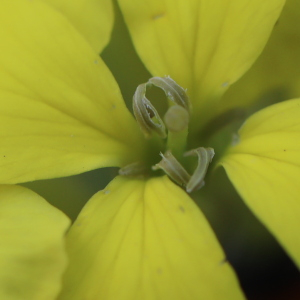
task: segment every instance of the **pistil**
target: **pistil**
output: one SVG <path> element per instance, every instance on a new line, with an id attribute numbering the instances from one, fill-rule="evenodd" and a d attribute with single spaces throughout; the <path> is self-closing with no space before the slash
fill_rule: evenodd
<path id="1" fill-rule="evenodd" d="M 164 121 L 167 129 L 168 129 L 167 144 L 167 149 L 171 150 L 173 154 L 177 159 L 181 160 L 186 149 L 187 138 L 188 136 L 188 132 L 189 114 L 186 109 L 181 106 L 177 105 L 172 105 L 168 110 L 164 117 Z"/>

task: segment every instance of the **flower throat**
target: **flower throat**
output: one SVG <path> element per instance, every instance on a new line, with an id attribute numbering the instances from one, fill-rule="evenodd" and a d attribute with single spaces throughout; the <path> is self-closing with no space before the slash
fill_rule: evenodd
<path id="1" fill-rule="evenodd" d="M 179 185 L 185 187 L 186 191 L 190 193 L 201 188 L 205 184 L 204 179 L 209 165 L 214 155 L 214 149 L 201 147 L 186 152 L 188 129 L 191 111 L 190 103 L 186 90 L 177 84 L 174 80 L 168 77 L 152 77 L 147 83 L 139 84 L 133 97 L 133 112 L 138 124 L 146 139 L 150 141 L 149 152 L 147 155 L 148 159 L 142 162 L 135 162 L 124 167 L 119 170 L 119 174 L 125 176 L 130 176 L 153 175 L 156 170 L 162 170 L 175 182 Z M 146 89 L 152 86 L 154 86 L 163 90 L 167 98 L 168 104 L 168 108 L 162 119 L 155 107 L 146 96 Z M 187 156 L 198 156 L 198 163 L 191 176 L 188 170 Z M 160 151 L 161 161 L 153 164 L 153 159 L 156 159 L 158 153 L 154 153 Z"/>

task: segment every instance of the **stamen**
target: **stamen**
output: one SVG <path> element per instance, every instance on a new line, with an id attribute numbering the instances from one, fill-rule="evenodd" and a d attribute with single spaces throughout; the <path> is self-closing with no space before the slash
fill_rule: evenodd
<path id="1" fill-rule="evenodd" d="M 133 111 L 136 119 L 141 129 L 146 137 L 150 137 L 153 131 L 163 138 L 167 137 L 166 136 L 166 131 L 165 126 L 156 109 L 146 97 L 145 95 L 146 91 L 146 84 L 142 84 L 138 86 L 138 87 L 133 97 Z"/>
<path id="2" fill-rule="evenodd" d="M 176 104 L 181 106 L 187 110 L 189 113 L 189 108 L 190 106 L 188 97 L 185 89 L 178 85 L 173 79 L 168 76 L 166 77 L 153 77 L 149 79 L 148 84 L 152 84 L 157 87 L 163 89 L 168 99 L 175 103 Z"/>
<path id="3" fill-rule="evenodd" d="M 190 193 L 199 189 L 204 186 L 205 182 L 204 183 L 204 178 L 207 172 L 208 167 L 212 160 L 215 154 L 214 149 L 210 148 L 206 148 L 200 147 L 201 148 L 194 149 L 190 151 L 185 153 L 184 156 L 198 156 L 198 165 L 186 186 L 186 190 L 189 194 Z"/>
<path id="4" fill-rule="evenodd" d="M 191 177 L 185 169 L 172 154 L 169 150 L 164 154 L 166 155 L 161 154 L 162 159 L 159 163 L 152 167 L 153 170 L 161 169 L 173 180 L 178 184 L 186 187 L 186 192 L 190 193 L 199 189 L 205 185 L 204 178 L 207 172 L 208 167 L 211 162 L 214 155 L 214 150 L 211 148 L 207 148 L 199 147 L 201 148 L 194 149 L 190 151 L 185 153 L 185 156 L 195 155 L 198 156 L 198 164 L 192 176 Z"/>
<path id="5" fill-rule="evenodd" d="M 183 167 L 172 154 L 171 151 L 167 151 L 164 155 L 161 153 L 162 160 L 159 163 L 152 167 L 153 170 L 156 170 L 161 169 L 172 179 L 178 184 L 182 186 L 186 186 L 190 180 L 190 176 L 187 172 Z"/>
<path id="6" fill-rule="evenodd" d="M 172 101 L 175 105 L 172 105 L 168 110 L 165 116 L 165 120 L 168 130 L 174 133 L 182 131 L 187 128 L 189 120 L 189 100 L 185 90 L 169 77 L 153 77 L 146 83 L 139 85 L 133 97 L 133 112 L 140 127 L 146 137 L 150 137 L 154 130 L 160 137 L 165 138 L 167 135 L 165 126 L 156 109 L 146 97 L 145 95 L 147 86 L 152 85 L 157 87 L 163 89 L 168 99 Z"/>

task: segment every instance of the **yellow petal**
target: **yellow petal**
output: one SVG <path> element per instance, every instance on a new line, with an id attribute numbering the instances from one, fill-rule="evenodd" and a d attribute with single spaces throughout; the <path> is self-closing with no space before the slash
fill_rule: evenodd
<path id="1" fill-rule="evenodd" d="M 64 235 L 69 225 L 69 219 L 61 212 L 47 203 L 44 199 L 29 190 L 22 187 L 1 185 L 0 188 L 0 212 L 1 210 L 0 222 L 0 299 L 11 300 L 55 300 L 61 288 L 62 282 L 62 275 L 67 265 L 67 257 L 65 249 Z"/>
<path id="2" fill-rule="evenodd" d="M 109 41 L 114 19 L 112 1 L 110 0 L 71 0 L 73 1 L 65 0 L 41 0 L 44 2 L 49 4 L 55 8 L 59 11 L 70 20 L 72 24 L 89 42 L 97 53 L 100 53 Z"/>
<path id="3" fill-rule="evenodd" d="M 300 238 L 299 234 L 300 222 L 300 188 L 299 184 L 300 172 L 300 99 L 296 99 L 274 105 L 259 112 L 249 118 L 239 132 L 240 140 L 238 144 L 230 149 L 227 155 L 222 159 L 221 163 L 225 168 L 230 179 L 242 197 L 250 208 L 255 214 L 270 230 L 299 266 L 300 266 Z"/>
<path id="4" fill-rule="evenodd" d="M 138 299 L 143 300 L 170 299 L 174 300 L 193 299 L 243 299 L 238 283 L 232 270 L 228 263 L 224 261 L 224 255 L 208 223 L 197 207 L 184 191 L 174 184 L 166 177 L 147 180 L 130 180 L 122 178 L 117 178 L 105 189 L 94 196 L 83 210 L 69 232 L 67 238 L 67 246 L 70 259 L 70 265 L 65 275 L 64 289 L 59 299 L 80 299 L 127 300 Z"/>
<path id="5" fill-rule="evenodd" d="M 0 38 L 2 45 L 0 59 L 0 137 L 1 141 L 0 158 L 0 182 L 5 183 L 28 181 L 37 179 L 64 176 L 87 171 L 91 169 L 107 166 L 123 165 L 138 157 L 139 150 L 142 145 L 141 135 L 135 121 L 126 108 L 117 85 L 108 69 L 90 46 L 62 15 L 41 2 L 17 0 L 16 1 L 4 0 L 0 4 Z"/>
<path id="6" fill-rule="evenodd" d="M 298 97 L 300 92 L 299 86 L 300 78 L 300 61 L 298 53 L 300 52 L 300 29 L 299 25 L 300 11 L 300 1 L 296 0 L 288 0 L 278 21 L 275 26 L 269 41 L 261 55 L 250 70 L 225 94 L 225 98 L 222 102 L 221 110 L 226 110 L 232 107 L 248 105 L 253 102 L 272 93 L 281 96 L 280 93 L 284 92 L 288 93 L 289 98 Z"/>
<path id="7" fill-rule="evenodd" d="M 158 76 L 169 75 L 183 87 L 188 88 L 198 121 L 198 113 L 202 112 L 205 117 L 207 111 L 203 112 L 203 107 L 208 104 L 207 102 L 217 98 L 250 67 L 262 50 L 284 4 L 285 0 L 188 0 L 149 0 L 145 1 L 133 0 L 118 0 L 138 53 L 151 73 Z"/>

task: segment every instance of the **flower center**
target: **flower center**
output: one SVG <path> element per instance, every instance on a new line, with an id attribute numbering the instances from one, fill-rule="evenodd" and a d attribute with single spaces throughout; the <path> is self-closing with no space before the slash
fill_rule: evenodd
<path id="1" fill-rule="evenodd" d="M 155 146 L 150 150 L 160 149 L 161 161 L 153 165 L 153 160 L 149 158 L 150 164 L 146 162 L 135 162 L 120 169 L 119 174 L 125 176 L 140 176 L 150 172 L 152 173 L 158 170 L 162 170 L 174 181 L 181 186 L 185 187 L 187 192 L 192 192 L 200 188 L 204 185 L 204 179 L 209 165 L 214 155 L 214 150 L 211 148 L 204 148 L 202 147 L 186 152 L 186 147 L 191 110 L 187 91 L 180 86 L 172 79 L 169 77 L 152 77 L 149 81 L 138 86 L 133 97 L 133 111 L 138 124 L 146 139 L 150 140 Z M 163 90 L 167 98 L 168 104 L 168 108 L 162 119 L 155 107 L 146 96 L 146 89 L 152 86 L 155 86 Z M 192 174 L 189 173 L 190 164 L 187 159 L 188 156 L 198 156 L 198 163 Z"/>

